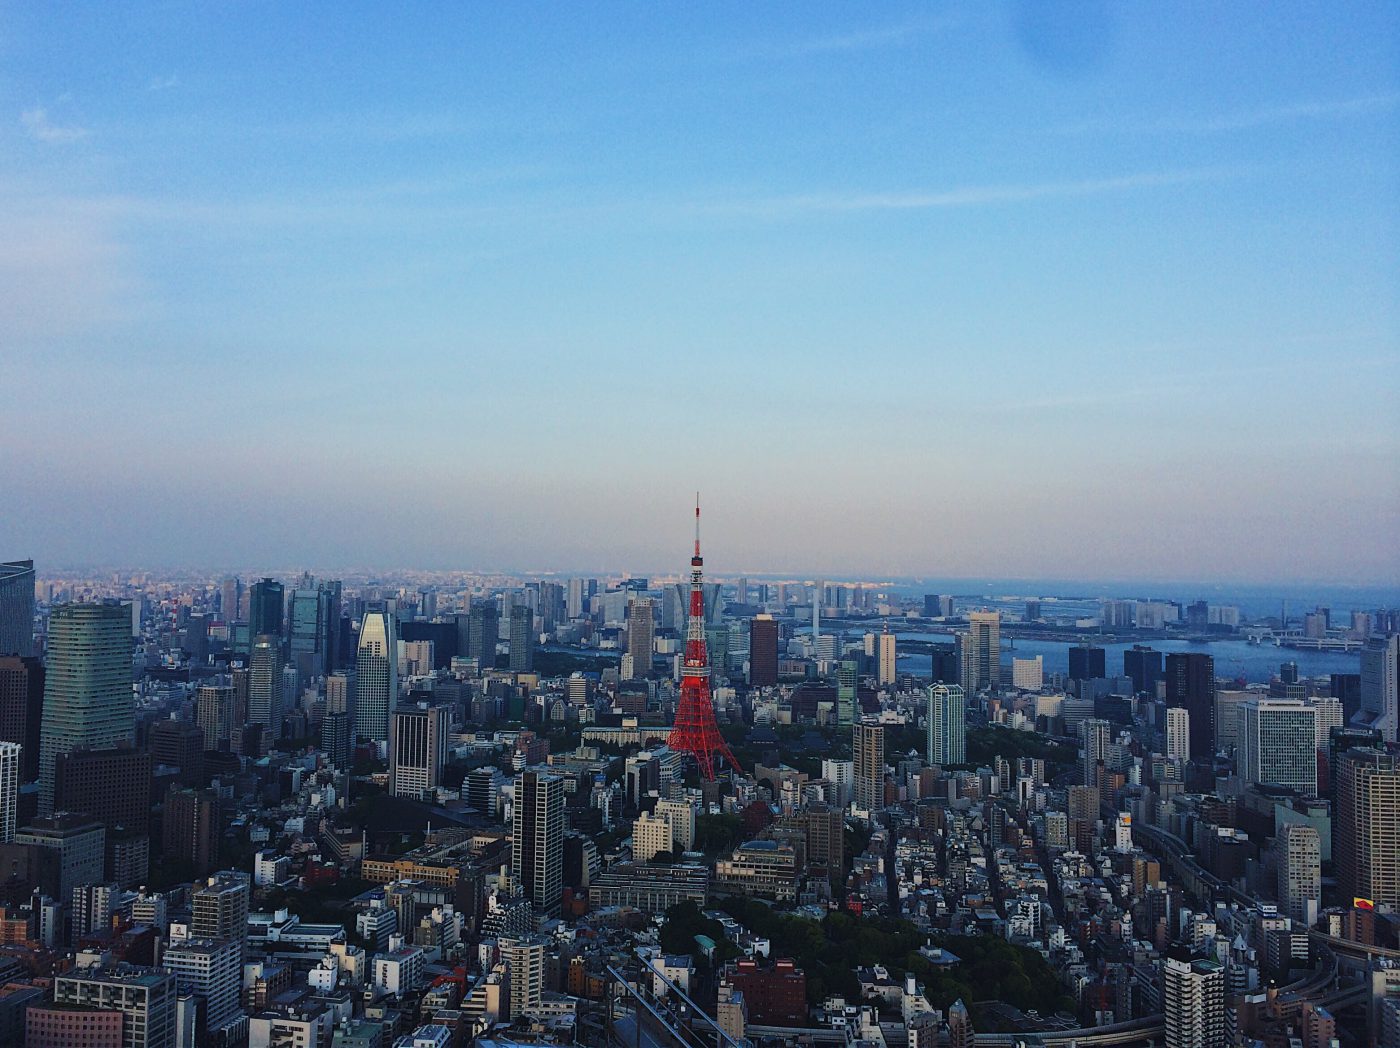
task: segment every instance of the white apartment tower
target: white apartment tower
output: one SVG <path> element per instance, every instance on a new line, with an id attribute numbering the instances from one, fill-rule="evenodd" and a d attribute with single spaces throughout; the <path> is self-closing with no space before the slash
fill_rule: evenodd
<path id="1" fill-rule="evenodd" d="M 1185 707 L 1167 707 L 1165 711 L 1166 715 L 1166 756 L 1188 762 L 1191 756 L 1190 747 L 1190 713 Z"/>

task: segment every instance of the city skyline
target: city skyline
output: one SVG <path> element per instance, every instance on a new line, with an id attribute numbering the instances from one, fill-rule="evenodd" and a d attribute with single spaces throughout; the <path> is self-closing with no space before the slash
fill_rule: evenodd
<path id="1" fill-rule="evenodd" d="M 373 8 L 235 14 L 9 6 L 0 93 L 0 310 L 7 380 L 0 401 L 0 487 L 7 493 L 0 547 L 45 563 L 230 561 L 652 567 L 675 564 L 677 514 L 695 483 L 710 493 L 716 568 L 903 576 L 1400 580 L 1396 306 L 1397 34 L 1384 3 L 1182 14 L 1092 4 L 1066 15 L 1028 5 L 924 7 L 627 11 L 627 19 L 488 9 L 391 17 Z M 379 498 L 359 498 L 366 477 L 383 478 Z"/>

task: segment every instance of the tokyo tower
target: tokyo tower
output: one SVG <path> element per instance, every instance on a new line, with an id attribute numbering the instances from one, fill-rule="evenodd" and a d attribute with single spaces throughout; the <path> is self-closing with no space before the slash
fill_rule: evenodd
<path id="1" fill-rule="evenodd" d="M 693 755 L 704 781 L 714 781 L 718 757 L 723 758 L 736 771 L 739 765 L 718 730 L 711 697 L 705 629 L 702 560 L 699 537 L 700 510 L 698 494 L 695 512 L 695 541 L 692 562 L 687 631 L 680 696 L 674 724 L 669 739 L 670 750 Z"/>

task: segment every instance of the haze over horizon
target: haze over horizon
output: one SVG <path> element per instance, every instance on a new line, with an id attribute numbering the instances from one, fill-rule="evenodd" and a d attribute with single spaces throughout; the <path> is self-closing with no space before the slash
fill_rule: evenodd
<path id="1" fill-rule="evenodd" d="M 357 564 L 677 572 L 685 562 L 694 489 L 704 492 L 707 569 L 841 575 L 1400 584 L 1400 249 L 1400 34 L 1388 3 L 1259 8 L 993 5 L 461 9 L 0 5 L 0 559 L 32 556 L 42 565 Z"/>

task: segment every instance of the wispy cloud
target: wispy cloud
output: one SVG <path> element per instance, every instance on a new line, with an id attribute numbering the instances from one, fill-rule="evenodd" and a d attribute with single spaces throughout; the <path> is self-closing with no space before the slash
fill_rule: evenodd
<path id="1" fill-rule="evenodd" d="M 1149 134 L 1218 134 L 1307 121 L 1339 120 L 1389 112 L 1400 106 L 1400 93 L 1390 93 L 1319 102 L 1307 102 L 1220 114 L 1196 116 L 1170 116 L 1146 121 L 1109 119 L 1084 121 L 1059 128 L 1059 133 L 1074 134 L 1105 132 Z"/>
<path id="2" fill-rule="evenodd" d="M 21 113 L 20 122 L 30 137 L 42 142 L 60 144 L 73 142 L 88 136 L 88 129 L 76 126 L 64 126 L 53 123 L 44 107 L 39 106 Z"/>
<path id="3" fill-rule="evenodd" d="M 738 213 L 759 217 L 780 218 L 805 214 L 955 208 L 1021 203 L 1045 199 L 1082 197 L 1148 188 L 1220 181 L 1240 177 L 1244 171 L 1213 167 L 1174 171 L 1138 173 L 1114 177 L 1038 183 L 974 186 L 933 191 L 822 193 L 700 204 L 696 210 L 720 213 Z"/>
<path id="4" fill-rule="evenodd" d="M 922 19 L 822 36 L 814 36 L 784 41 L 763 41 L 741 48 L 733 57 L 740 59 L 783 59 L 855 52 L 908 45 L 925 35 L 948 26 L 954 19 L 944 17 Z"/>
<path id="5" fill-rule="evenodd" d="M 148 91 L 161 91 L 173 89 L 179 86 L 180 81 L 177 75 L 172 74 L 168 76 L 161 76 L 153 77 L 148 81 L 147 88 Z"/>

